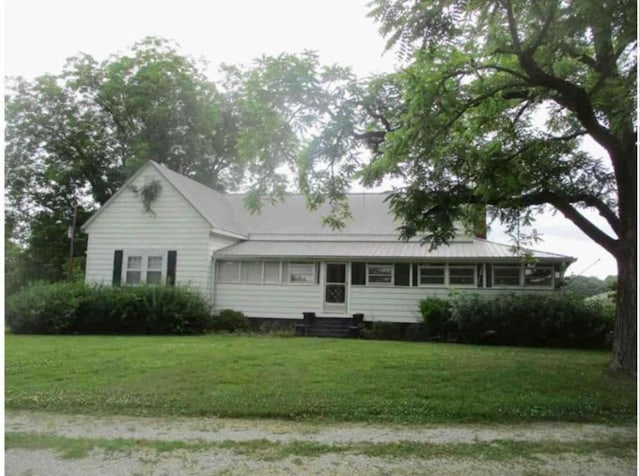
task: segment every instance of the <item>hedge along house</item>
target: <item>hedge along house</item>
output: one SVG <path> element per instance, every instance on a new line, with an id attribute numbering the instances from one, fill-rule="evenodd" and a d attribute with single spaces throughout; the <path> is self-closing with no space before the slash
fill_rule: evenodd
<path id="1" fill-rule="evenodd" d="M 293 195 L 274 205 L 265 205 L 259 214 L 250 214 L 243 204 L 244 196 L 222 194 L 154 162 L 147 162 L 82 228 L 88 235 L 86 282 L 120 285 L 165 284 L 188 285 L 206 296 L 216 310 L 229 308 L 241 311 L 251 318 L 300 319 L 304 313 L 341 318 L 364 313 L 364 321 L 420 322 L 419 301 L 428 296 L 447 296 L 452 289 L 492 296 L 506 292 L 531 293 L 553 292 L 565 269 L 574 259 L 570 257 L 541 251 L 531 251 L 536 264 L 525 264 L 521 257 L 514 254 L 512 247 L 461 233 L 450 244 L 431 251 L 417 240 L 399 241 L 396 223 L 388 210 L 384 194 L 352 194 L 349 198 L 353 218 L 340 232 L 321 225 L 322 212 L 308 212 L 303 196 Z M 145 211 L 144 189 L 156 190 L 156 195 Z"/>

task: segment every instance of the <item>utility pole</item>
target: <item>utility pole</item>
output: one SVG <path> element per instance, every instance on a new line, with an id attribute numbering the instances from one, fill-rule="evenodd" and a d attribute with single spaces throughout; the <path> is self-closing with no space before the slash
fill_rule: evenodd
<path id="1" fill-rule="evenodd" d="M 73 279 L 73 261 L 75 252 L 74 247 L 75 232 L 77 216 L 77 202 L 73 208 L 73 214 L 72 225 L 68 229 L 68 237 L 70 240 L 70 246 L 68 268 L 68 278 L 71 282 Z"/>

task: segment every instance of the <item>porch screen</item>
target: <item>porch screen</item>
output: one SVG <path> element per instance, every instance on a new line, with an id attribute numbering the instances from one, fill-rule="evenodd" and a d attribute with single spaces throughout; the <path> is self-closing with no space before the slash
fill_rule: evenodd
<path id="1" fill-rule="evenodd" d="M 366 285 L 366 262 L 351 262 L 351 285 Z"/>

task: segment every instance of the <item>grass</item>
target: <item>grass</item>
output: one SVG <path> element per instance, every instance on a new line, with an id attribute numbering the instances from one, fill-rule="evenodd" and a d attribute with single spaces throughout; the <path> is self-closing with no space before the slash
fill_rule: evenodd
<path id="1" fill-rule="evenodd" d="M 91 450 L 100 449 L 108 453 L 119 452 L 129 454 L 138 449 L 149 449 L 162 453 L 182 450 L 191 451 L 208 451 L 216 449 L 230 450 L 236 454 L 266 461 L 274 461 L 292 457 L 318 457 L 326 454 L 347 453 L 373 457 L 430 459 L 437 458 L 464 458 L 501 461 L 517 458 L 536 458 L 542 455 L 576 454 L 585 455 L 599 454 L 603 456 L 631 460 L 636 458 L 636 438 L 610 438 L 597 441 L 571 442 L 532 442 L 501 440 L 488 442 L 437 444 L 412 442 L 384 443 L 353 443 L 333 445 L 307 441 L 279 442 L 264 440 L 209 442 L 203 441 L 162 441 L 131 439 L 99 439 L 75 438 L 12 432 L 5 434 L 5 449 L 52 449 L 65 459 L 75 459 L 87 457 Z"/>
<path id="2" fill-rule="evenodd" d="M 180 415 L 421 424 L 429 423 L 562 421 L 632 423 L 636 420 L 636 382 L 608 372 L 609 352 L 473 346 L 377 341 L 320 339 L 217 336 L 185 337 L 132 337 L 22 336 L 6 335 L 5 340 L 5 404 L 7 409 L 33 409 L 69 413 L 148 415 Z"/>

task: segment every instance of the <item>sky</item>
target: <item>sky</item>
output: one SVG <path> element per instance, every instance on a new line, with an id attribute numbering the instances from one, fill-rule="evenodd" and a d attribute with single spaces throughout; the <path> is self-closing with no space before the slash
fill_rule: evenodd
<path id="1" fill-rule="evenodd" d="M 5 76 L 21 76 L 31 79 L 43 74 L 61 72 L 66 59 L 81 52 L 90 54 L 97 60 L 105 60 L 109 55 L 121 52 L 147 36 L 157 36 L 177 42 L 181 53 L 206 61 L 208 65 L 206 72 L 211 79 L 216 79 L 219 64 L 247 64 L 259 56 L 312 50 L 317 52 L 322 63 L 349 66 L 361 77 L 393 70 L 397 62 L 392 52 L 384 53 L 385 42 L 373 21 L 366 17 L 368 0 L 240 0 L 222 1 L 170 0 L 4 0 L 3 70 Z M 574 225 L 559 214 L 544 213 L 534 226 L 544 239 L 533 248 L 575 257 L 579 260 L 570 267 L 569 274 L 595 275 L 602 278 L 616 273 L 616 262 L 606 251 L 594 243 Z M 493 223 L 489 233 L 489 240 L 508 243 L 508 239 L 499 224 Z M 593 212 L 587 216 L 602 226 L 604 222 Z"/>

